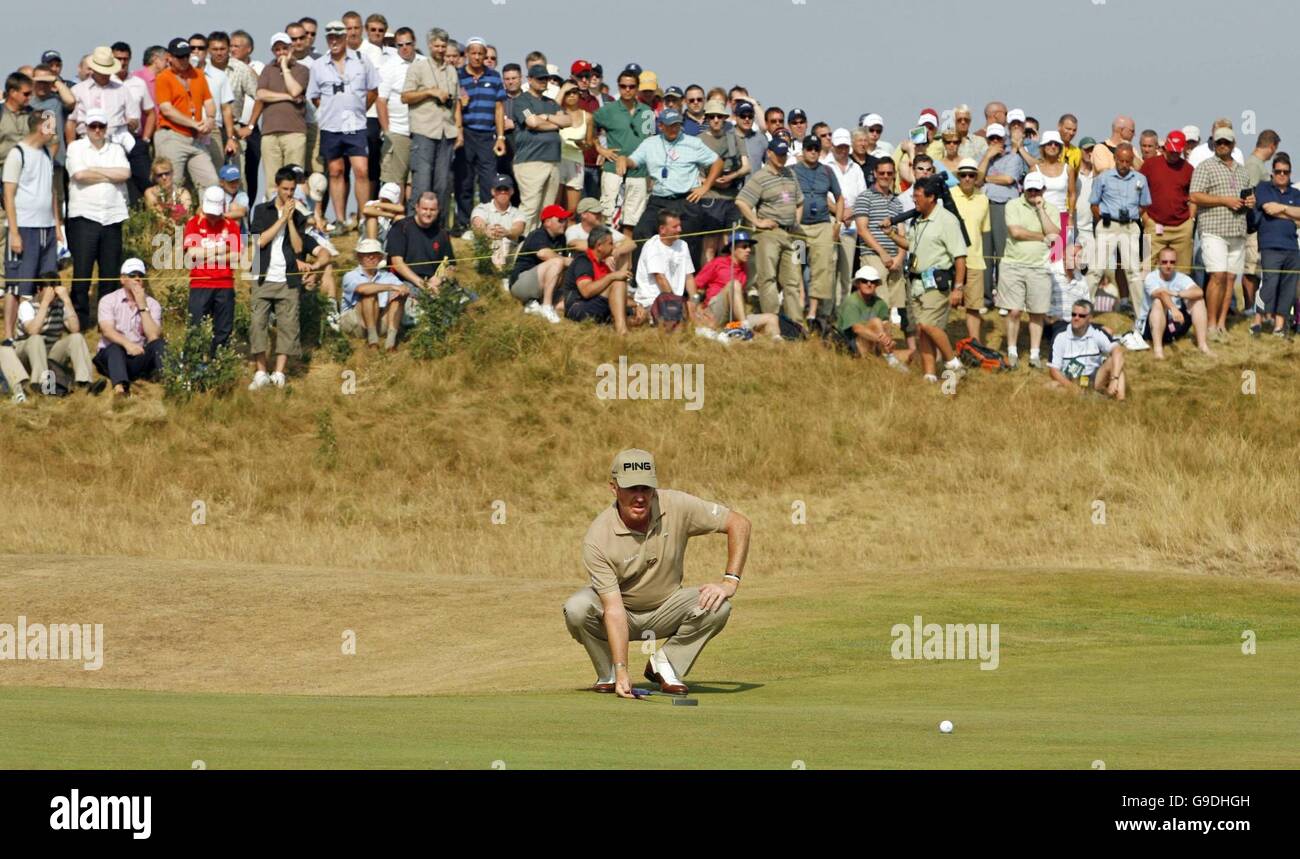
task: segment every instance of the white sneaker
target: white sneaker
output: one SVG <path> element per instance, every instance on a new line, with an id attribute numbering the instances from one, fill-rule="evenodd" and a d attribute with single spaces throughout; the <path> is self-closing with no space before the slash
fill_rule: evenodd
<path id="1" fill-rule="evenodd" d="M 559 324 L 561 319 L 552 305 L 540 305 L 539 315 L 552 324 Z"/>
<path id="2" fill-rule="evenodd" d="M 1129 351 L 1142 351 L 1150 348 L 1143 338 L 1134 331 L 1130 331 L 1120 339 L 1121 344 Z"/>
<path id="3" fill-rule="evenodd" d="M 472 242 L 474 238 L 474 234 L 472 230 L 466 230 L 460 237 L 463 241 Z"/>
<path id="4" fill-rule="evenodd" d="M 523 307 L 523 312 L 528 315 L 541 315 L 542 311 L 541 310 L 542 305 L 537 300 L 531 300 Z"/>
<path id="5" fill-rule="evenodd" d="M 696 327 L 695 332 L 696 336 L 710 340 L 718 340 L 718 333 L 711 329 L 703 327 Z"/>
<path id="6" fill-rule="evenodd" d="M 265 371 L 257 371 L 254 376 L 252 381 L 248 387 L 248 390 L 255 391 L 267 386 L 271 382 L 271 378 Z"/>
<path id="7" fill-rule="evenodd" d="M 273 372 L 269 378 L 270 384 L 279 388 L 283 388 L 287 382 L 284 374 L 280 372 Z"/>

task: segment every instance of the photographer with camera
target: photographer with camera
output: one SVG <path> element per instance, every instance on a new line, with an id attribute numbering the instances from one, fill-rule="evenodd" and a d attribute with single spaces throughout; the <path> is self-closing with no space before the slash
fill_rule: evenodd
<path id="1" fill-rule="evenodd" d="M 1151 203 L 1149 180 L 1134 168 L 1135 152 L 1130 144 L 1122 143 L 1114 150 L 1115 166 L 1101 173 L 1094 181 L 1089 201 L 1093 217 L 1097 259 L 1087 261 L 1089 267 L 1104 271 L 1115 280 L 1114 255 L 1119 252 L 1135 317 L 1133 337 L 1126 339 L 1125 346 L 1131 350 L 1143 349 L 1142 338 L 1147 316 L 1145 296 L 1142 286 L 1142 219 Z"/>

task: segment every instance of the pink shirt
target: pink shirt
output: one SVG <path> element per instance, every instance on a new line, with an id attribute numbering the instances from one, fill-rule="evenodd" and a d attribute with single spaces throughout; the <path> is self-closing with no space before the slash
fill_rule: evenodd
<path id="1" fill-rule="evenodd" d="M 141 120 L 140 103 L 123 82 L 113 76 L 106 86 L 100 87 L 92 78 L 79 82 L 71 90 L 76 99 L 76 106 L 70 118 L 79 126 L 78 133 L 84 131 L 79 127 L 84 124 L 87 111 L 96 108 L 104 111 L 107 118 L 109 136 L 126 129 L 129 119 Z"/>
<path id="2" fill-rule="evenodd" d="M 146 84 L 151 102 L 156 100 L 155 89 L 156 74 L 149 67 L 142 67 L 130 73 L 130 76 L 138 78 Z"/>
<path id="3" fill-rule="evenodd" d="M 132 342 L 145 347 L 147 342 L 139 310 L 125 288 L 119 288 L 100 299 L 97 312 L 98 323 L 108 322 L 121 334 Z M 147 297 L 148 312 L 161 329 L 162 309 L 160 303 L 152 297 Z M 98 346 L 99 351 L 104 350 L 111 343 L 107 338 L 101 337 Z"/>

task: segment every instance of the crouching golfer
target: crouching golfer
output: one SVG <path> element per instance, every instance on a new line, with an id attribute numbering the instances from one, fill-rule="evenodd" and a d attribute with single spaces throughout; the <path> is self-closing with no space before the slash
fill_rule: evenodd
<path id="1" fill-rule="evenodd" d="M 730 613 L 730 600 L 738 589 L 748 549 L 751 521 L 726 507 L 676 490 L 659 490 L 653 455 L 643 450 L 631 449 L 618 453 L 611 466 L 610 485 L 616 500 L 595 518 L 584 539 L 583 559 L 592 584 L 569 597 L 563 608 L 569 633 L 586 648 L 599 678 L 592 690 L 633 698 L 627 665 L 629 641 L 651 638 L 664 644 L 647 662 L 644 675 L 668 694 L 686 694 L 689 688 L 678 678 L 688 673 L 707 642 L 724 628 Z M 688 538 L 716 531 L 728 534 L 728 557 L 722 581 L 695 588 L 682 588 L 684 555 Z"/>

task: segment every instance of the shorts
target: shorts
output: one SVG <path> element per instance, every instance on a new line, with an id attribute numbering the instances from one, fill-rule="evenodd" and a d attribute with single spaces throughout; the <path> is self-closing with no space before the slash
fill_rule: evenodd
<path id="1" fill-rule="evenodd" d="M 1049 270 L 1008 263 L 1001 266 L 997 287 L 997 306 L 1010 310 L 1027 311 L 1032 314 L 1046 314 L 1051 307 L 1051 276 Z"/>
<path id="2" fill-rule="evenodd" d="M 1182 323 L 1174 323 L 1167 312 L 1166 317 L 1166 323 L 1164 329 L 1160 332 L 1162 337 L 1161 344 L 1168 344 L 1173 342 L 1177 339 L 1186 335 L 1192 328 L 1191 312 L 1180 302 L 1175 302 L 1183 316 Z M 1154 340 L 1156 332 L 1148 329 L 1148 339 Z M 1149 306 L 1152 299 L 1148 298 Z"/>
<path id="3" fill-rule="evenodd" d="M 559 165 L 559 181 L 562 186 L 574 190 L 582 191 L 584 179 L 584 164 L 580 161 L 562 160 Z"/>
<path id="4" fill-rule="evenodd" d="M 14 255 L 11 247 L 5 252 L 4 273 L 7 293 L 18 296 L 36 296 L 38 281 L 58 278 L 57 236 L 55 228 L 37 228 L 19 227 L 19 234 L 23 248 L 21 255 Z"/>
<path id="5" fill-rule="evenodd" d="M 612 225 L 618 205 L 618 195 L 621 189 L 623 196 L 621 215 L 623 228 L 631 229 L 638 223 L 648 204 L 648 186 L 646 178 L 623 178 L 612 172 L 603 172 L 601 176 L 601 204 L 606 223 Z"/>
<path id="6" fill-rule="evenodd" d="M 359 307 L 354 306 L 341 314 L 338 320 L 340 332 L 346 336 L 361 338 L 366 336 L 365 326 L 360 313 Z M 387 334 L 387 321 L 381 312 L 377 321 L 377 333 L 382 336 Z"/>
<path id="7" fill-rule="evenodd" d="M 733 198 L 710 198 L 706 197 L 700 201 L 700 209 L 703 221 L 702 228 L 708 231 L 730 229 L 742 220 Z"/>
<path id="8" fill-rule="evenodd" d="M 402 186 L 406 183 L 410 169 L 411 138 L 407 135 L 395 134 L 386 134 L 382 146 L 382 153 L 380 177 L 381 182 L 395 182 Z"/>
<path id="9" fill-rule="evenodd" d="M 327 163 L 338 159 L 352 157 L 368 157 L 367 131 L 363 130 L 345 133 L 320 130 L 320 156 L 323 162 Z"/>
<path id="10" fill-rule="evenodd" d="M 724 287 L 708 301 L 706 306 L 709 313 L 721 327 L 732 321 L 732 310 L 729 297 L 729 289 Z M 741 319 L 735 321 L 743 321 L 743 312 Z"/>
<path id="11" fill-rule="evenodd" d="M 605 295 L 598 295 L 591 298 L 579 300 L 567 305 L 565 309 L 565 317 L 578 323 L 589 319 L 601 324 L 608 324 L 612 322 L 611 308 Z"/>
<path id="12" fill-rule="evenodd" d="M 949 310 L 949 294 L 936 289 L 924 291 L 919 297 L 909 297 L 908 314 L 912 323 L 918 326 L 923 325 L 943 329 L 947 326 Z"/>
<path id="13" fill-rule="evenodd" d="M 523 273 L 510 285 L 510 291 L 513 296 L 520 301 L 526 303 L 533 301 L 541 301 L 544 292 L 538 279 L 538 266 L 534 266 Z"/>
<path id="14" fill-rule="evenodd" d="M 1243 273 L 1245 260 L 1245 236 L 1226 238 L 1215 235 L 1201 235 L 1201 249 L 1205 272 L 1210 273 L 1228 273 L 1239 275 Z"/>
<path id="15" fill-rule="evenodd" d="M 963 308 L 971 310 L 980 310 L 984 308 L 984 269 L 972 269 L 968 267 L 963 292 Z"/>

